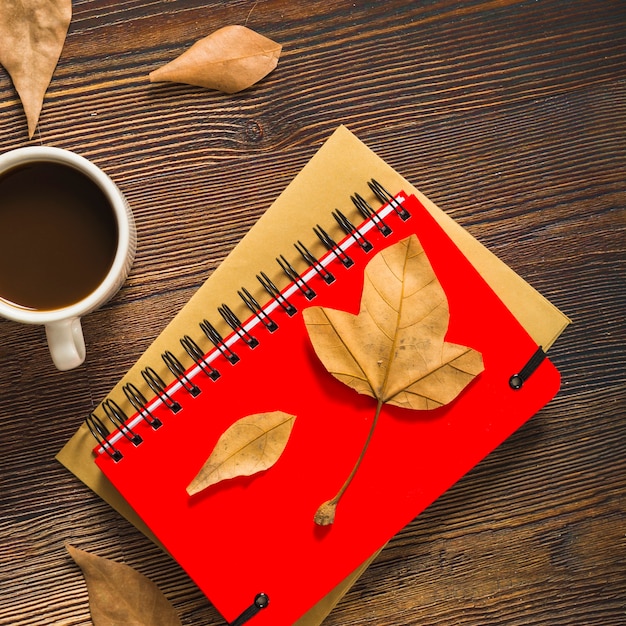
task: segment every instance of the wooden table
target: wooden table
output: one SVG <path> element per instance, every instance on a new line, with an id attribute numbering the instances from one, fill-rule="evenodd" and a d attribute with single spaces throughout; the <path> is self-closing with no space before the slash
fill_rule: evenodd
<path id="1" fill-rule="evenodd" d="M 131 565 L 158 583 L 188 626 L 221 625 L 223 621 L 181 569 L 53 459 L 55 453 L 339 124 L 344 124 L 574 320 L 549 353 L 564 379 L 557 398 L 425 512 L 396 536 L 325 621 L 328 626 L 505 625 L 626 625 L 625 237 L 626 173 L 626 6 L 620 0 L 582 1 L 447 0 L 366 2 L 306 1 L 170 2 L 79 0 L 33 142 L 28 142 L 25 120 L 8 75 L 0 68 L 0 151 L 36 143 L 70 149 L 92 159 L 120 185 L 135 212 L 141 245 L 126 287 L 106 307 L 83 320 L 89 355 L 83 367 L 64 373 L 53 369 L 41 330 L 0 319 L 0 625 L 91 624 L 85 582 L 63 547 L 67 541 Z M 249 91 L 231 96 L 183 85 L 154 88 L 146 74 L 219 27 L 241 22 L 285 46 L 277 70 Z"/>

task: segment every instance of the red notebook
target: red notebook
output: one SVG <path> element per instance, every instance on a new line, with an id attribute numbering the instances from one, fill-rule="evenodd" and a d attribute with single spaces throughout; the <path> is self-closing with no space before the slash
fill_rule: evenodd
<path id="1" fill-rule="evenodd" d="M 142 379 L 124 389 L 139 411 L 128 418 L 109 403 L 106 414 L 92 416 L 88 422 L 101 441 L 95 450 L 96 463 L 230 624 L 249 623 L 254 626 L 290 626 L 550 400 L 559 389 L 560 377 L 554 366 L 418 200 L 401 192 L 392 197 L 378 188 L 380 198 L 389 200 L 357 228 L 339 214 L 348 235 L 335 245 L 321 228 L 317 233 L 330 250 L 324 255 L 280 291 L 262 275 L 268 295 L 262 307 L 246 288 L 239 292 L 255 312 L 241 324 L 226 307 L 220 311 L 234 328 L 230 337 L 216 337 L 210 324 L 195 328 L 163 357 L 177 378 L 166 386 L 149 368 Z M 327 372 L 315 353 L 302 318 L 303 308 L 321 306 L 358 313 L 365 265 L 379 250 L 416 234 L 448 299 L 450 319 L 446 340 L 481 351 L 485 368 L 449 405 L 422 412 L 385 405 L 358 472 L 341 500 L 334 525 L 322 527 L 312 521 L 318 506 L 337 492 L 361 451 L 375 413 L 376 400 L 352 390 Z M 242 417 L 279 410 L 297 416 L 288 443 L 275 465 L 260 474 L 223 481 L 190 498 L 186 490 L 227 428 Z M 125 425 L 107 437 L 102 427 L 108 417 Z M 196 349 L 207 332 L 216 345 L 208 351 Z M 281 258 L 288 274 L 292 269 L 286 257 Z M 372 207 L 375 197 L 368 190 L 367 201 Z"/>

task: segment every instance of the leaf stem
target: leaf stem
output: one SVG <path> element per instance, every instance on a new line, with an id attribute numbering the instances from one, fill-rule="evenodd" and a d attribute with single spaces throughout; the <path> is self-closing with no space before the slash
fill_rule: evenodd
<path id="1" fill-rule="evenodd" d="M 384 403 L 381 399 L 378 399 L 375 415 L 368 434 L 359 456 L 353 468 L 342 486 L 334 497 L 320 506 L 315 516 L 315 522 L 319 525 L 328 525 L 334 522 L 335 511 L 339 501 L 345 492 L 355 476 L 364 457 L 373 435 Z"/>

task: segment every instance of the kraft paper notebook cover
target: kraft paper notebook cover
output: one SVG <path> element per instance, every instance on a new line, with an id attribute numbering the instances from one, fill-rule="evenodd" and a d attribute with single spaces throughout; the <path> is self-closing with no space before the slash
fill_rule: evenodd
<path id="1" fill-rule="evenodd" d="M 148 363 L 158 368 L 162 375 L 167 375 L 159 358 L 162 351 L 193 322 L 197 321 L 199 311 L 232 299 L 232 293 L 227 293 L 233 284 L 246 284 L 261 268 L 271 272 L 270 263 L 280 246 L 284 250 L 319 220 L 326 224 L 330 206 L 345 205 L 346 198 L 372 174 L 389 187 L 417 192 L 344 128 L 340 128 L 242 242 L 199 291 L 197 295 L 183 310 L 111 395 L 123 405 L 124 397 L 120 391 L 123 384 L 136 377 Z M 422 196 L 423 201 L 429 210 L 455 239 L 528 329 L 538 343 L 550 345 L 569 321 L 509 269 L 492 256 L 464 231 Z M 73 472 L 141 527 L 141 523 L 98 471 L 89 454 L 93 440 L 83 426 L 59 455 L 59 459 Z M 319 623 L 360 572 L 358 567 L 349 575 L 316 606 L 301 623 Z M 342 180 L 329 176 L 329 172 L 342 172 Z M 323 187 L 317 185 L 320 175 L 329 183 Z M 316 200 L 321 188 L 324 199 Z M 273 243 L 268 250 L 267 239 Z M 320 205 L 324 201 L 329 201 L 329 205 Z"/>

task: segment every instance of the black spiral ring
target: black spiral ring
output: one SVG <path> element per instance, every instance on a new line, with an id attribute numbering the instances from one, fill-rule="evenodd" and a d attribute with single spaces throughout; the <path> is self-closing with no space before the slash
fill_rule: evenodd
<path id="1" fill-rule="evenodd" d="M 133 407 L 142 418 L 155 430 L 162 426 L 162 422 L 158 418 L 154 417 L 147 407 L 148 402 L 145 397 L 135 385 L 129 382 L 123 386 L 123 390 L 127 398 Z"/>
<path id="2" fill-rule="evenodd" d="M 339 210 L 335 210 L 332 214 L 340 226 L 348 236 L 351 236 L 364 252 L 369 252 L 374 248 L 370 241 L 366 239 L 359 229 L 351 223 L 349 219 Z"/>
<path id="3" fill-rule="evenodd" d="M 123 436 L 135 446 L 141 444 L 143 440 L 141 436 L 135 433 L 126 423 L 128 417 L 118 404 L 113 399 L 107 399 L 102 405 L 106 415 Z"/>
<path id="4" fill-rule="evenodd" d="M 104 425 L 98 416 L 92 413 L 86 418 L 86 423 L 92 435 L 110 458 L 116 463 L 120 461 L 123 457 L 122 453 L 111 443 L 108 440 L 109 432 Z"/>
<path id="5" fill-rule="evenodd" d="M 276 258 L 276 260 L 285 274 L 295 284 L 305 297 L 309 301 L 315 298 L 316 294 L 315 292 L 298 273 L 295 269 L 282 254 L 281 256 Z"/>
<path id="6" fill-rule="evenodd" d="M 258 302 L 247 289 L 244 287 L 237 293 L 252 312 L 270 333 L 275 332 L 278 328 L 278 324 L 266 313 Z"/>
<path id="7" fill-rule="evenodd" d="M 340 262 L 347 268 L 351 267 L 354 263 L 351 257 L 348 256 L 344 250 L 340 248 L 336 242 L 330 236 L 320 225 L 316 225 L 313 229 L 314 232 L 329 251 L 333 253 Z"/>
<path id="8" fill-rule="evenodd" d="M 238 355 L 233 352 L 226 344 L 223 338 L 214 326 L 206 319 L 200 323 L 200 327 L 208 338 L 220 352 L 231 364 L 235 364 L 240 360 Z"/>
<path id="9" fill-rule="evenodd" d="M 181 344 L 191 358 L 211 380 L 216 381 L 221 375 L 219 371 L 209 363 L 206 360 L 203 352 L 196 342 L 188 335 L 186 335 L 180 339 Z"/>
<path id="10" fill-rule="evenodd" d="M 170 396 L 166 389 L 166 384 L 154 369 L 150 367 L 147 367 L 141 372 L 144 379 L 153 392 L 160 398 L 164 405 L 174 413 L 179 412 L 182 408 L 180 404 Z"/>
<path id="11" fill-rule="evenodd" d="M 392 229 L 386 223 L 367 202 L 360 194 L 356 193 L 350 198 L 357 209 L 366 220 L 370 219 L 382 235 L 386 237 L 392 233 Z"/>
<path id="12" fill-rule="evenodd" d="M 258 346 L 259 341 L 248 332 L 241 321 L 230 308 L 225 303 L 222 306 L 218 307 L 218 311 L 234 332 L 252 349 Z"/>
<path id="13" fill-rule="evenodd" d="M 297 309 L 283 296 L 278 288 L 268 276 L 263 272 L 256 276 L 261 284 L 266 290 L 278 303 L 281 307 L 290 317 L 297 313 Z"/>
<path id="14" fill-rule="evenodd" d="M 379 183 L 374 179 L 370 180 L 367 184 L 373 192 L 383 204 L 389 203 L 389 204 L 403 221 L 405 221 L 410 218 L 411 214 Z"/>
<path id="15" fill-rule="evenodd" d="M 185 372 L 185 370 L 182 364 L 174 354 L 170 351 L 165 351 L 161 356 L 168 368 L 180 382 L 185 390 L 193 397 L 197 397 L 201 393 L 201 389 L 191 381 Z"/>
<path id="16" fill-rule="evenodd" d="M 298 240 L 294 245 L 294 246 L 309 265 L 313 268 L 326 284 L 332 284 L 335 280 L 334 275 L 324 267 L 316 257 L 306 248 L 302 242 Z"/>

